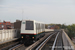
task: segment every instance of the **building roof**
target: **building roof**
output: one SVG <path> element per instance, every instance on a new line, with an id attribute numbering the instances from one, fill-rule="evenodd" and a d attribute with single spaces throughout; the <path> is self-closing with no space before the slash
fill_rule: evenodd
<path id="1" fill-rule="evenodd" d="M 4 21 L 5 22 L 0 22 L 0 24 L 4 24 L 8 25 L 12 24 L 10 22 L 6 22 Z"/>

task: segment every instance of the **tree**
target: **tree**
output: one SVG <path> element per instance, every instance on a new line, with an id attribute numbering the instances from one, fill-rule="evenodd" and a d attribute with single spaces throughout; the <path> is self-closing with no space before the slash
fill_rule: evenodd
<path id="1" fill-rule="evenodd" d="M 68 33 L 68 34 L 70 38 L 75 37 L 75 24 L 73 24 L 68 26 L 67 25 Z"/>

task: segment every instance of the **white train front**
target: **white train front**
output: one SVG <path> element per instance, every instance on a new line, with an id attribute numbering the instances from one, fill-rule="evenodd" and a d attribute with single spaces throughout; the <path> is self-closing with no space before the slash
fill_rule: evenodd
<path id="1" fill-rule="evenodd" d="M 21 27 L 21 37 L 23 42 L 27 40 L 29 41 L 33 40 L 31 41 L 35 41 L 44 36 L 45 34 L 44 35 L 45 29 L 45 24 L 44 23 L 33 20 L 22 20 Z"/>

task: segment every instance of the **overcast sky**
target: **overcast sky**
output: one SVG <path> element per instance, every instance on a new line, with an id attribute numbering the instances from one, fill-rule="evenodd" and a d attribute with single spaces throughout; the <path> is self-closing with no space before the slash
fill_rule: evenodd
<path id="1" fill-rule="evenodd" d="M 75 0 L 0 0 L 0 20 L 12 21 L 13 22 L 17 19 L 23 20 L 22 19 L 22 9 L 23 11 L 23 19 L 28 19 L 40 21 L 46 23 L 55 23 L 59 24 L 57 23 L 62 24 L 73 24 L 74 23 L 75 25 Z"/>

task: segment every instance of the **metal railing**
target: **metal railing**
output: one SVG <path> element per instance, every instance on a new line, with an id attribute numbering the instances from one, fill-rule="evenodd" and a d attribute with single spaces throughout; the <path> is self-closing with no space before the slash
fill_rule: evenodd
<path id="1" fill-rule="evenodd" d="M 59 31 L 58 34 L 56 36 L 54 43 L 53 42 L 52 50 L 54 50 L 57 39 L 57 38 L 59 34 Z"/>
<path id="2" fill-rule="evenodd" d="M 47 39 L 43 41 L 36 49 L 37 50 L 39 50 L 44 43 L 53 35 L 56 33 L 54 33 L 52 34 L 47 38 L 45 38 Z"/>

